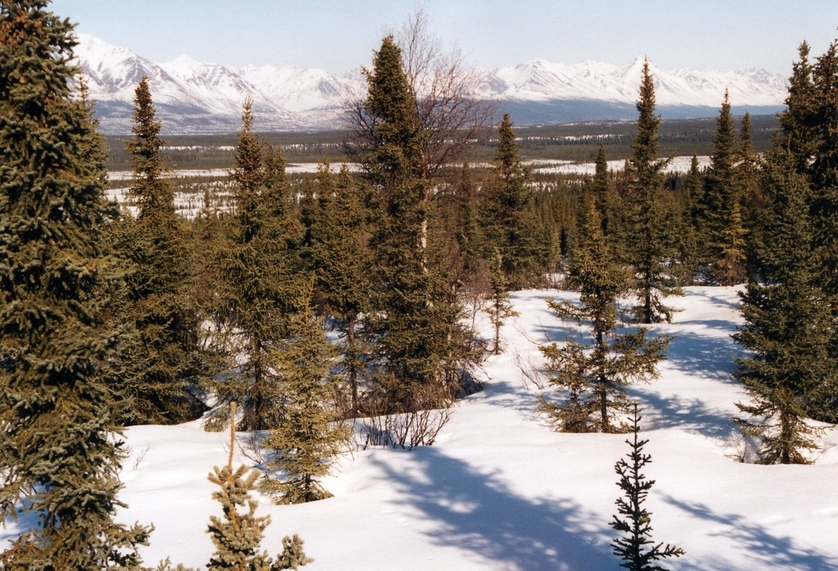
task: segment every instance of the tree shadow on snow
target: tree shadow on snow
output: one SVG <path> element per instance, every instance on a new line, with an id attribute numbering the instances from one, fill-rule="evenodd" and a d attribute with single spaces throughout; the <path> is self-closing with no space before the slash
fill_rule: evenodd
<path id="1" fill-rule="evenodd" d="M 720 514 L 712 511 L 705 505 L 698 503 L 690 503 L 678 500 L 670 496 L 664 496 L 667 502 L 699 518 L 722 525 L 724 529 L 713 534 L 728 538 L 746 552 L 750 560 L 748 569 L 759 569 L 763 565 L 774 569 L 783 567 L 796 571 L 829 571 L 838 569 L 838 560 L 830 555 L 811 548 L 798 545 L 793 538 L 773 536 L 766 528 L 737 514 Z M 719 561 L 708 566 L 709 562 L 704 561 L 700 566 L 688 566 L 683 569 L 702 569 L 714 568 L 735 569 L 729 562 Z"/>
<path id="2" fill-rule="evenodd" d="M 648 403 L 648 407 L 644 414 L 644 418 L 649 423 L 645 428 L 652 429 L 681 428 L 688 431 L 719 439 L 728 439 L 737 429 L 729 414 L 708 408 L 704 402 L 698 399 L 685 399 L 674 396 L 667 398 L 651 391 L 645 392 L 637 391 L 640 398 L 643 402 Z"/>
<path id="3" fill-rule="evenodd" d="M 676 332 L 668 347 L 667 360 L 679 369 L 691 375 L 702 377 L 729 383 L 736 383 L 731 374 L 735 368 L 734 357 L 741 357 L 744 353 L 743 349 L 732 341 L 729 335 L 719 336 L 711 336 L 703 335 L 690 331 Z M 708 328 L 718 328 L 732 333 L 736 330 L 731 328 L 728 322 L 700 322 Z M 720 324 L 727 327 L 719 327 Z"/>
<path id="4" fill-rule="evenodd" d="M 577 571 L 610 569 L 616 567 L 610 546 L 610 528 L 597 522 L 597 516 L 585 512 L 570 499 L 531 499 L 517 495 L 493 475 L 480 473 L 462 461 L 445 456 L 433 448 L 421 448 L 411 452 L 412 468 L 404 472 L 395 470 L 385 462 L 377 461 L 390 480 L 397 483 L 404 499 L 397 500 L 400 504 L 417 509 L 429 520 L 436 524 L 432 531 L 426 532 L 438 545 L 469 550 L 479 559 L 496 562 L 499 568 L 533 571 L 565 569 Z"/>

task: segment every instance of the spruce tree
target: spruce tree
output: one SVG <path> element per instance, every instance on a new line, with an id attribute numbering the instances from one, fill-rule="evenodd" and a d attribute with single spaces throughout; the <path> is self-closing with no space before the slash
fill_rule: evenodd
<path id="1" fill-rule="evenodd" d="M 537 221 L 532 212 L 531 171 L 522 164 L 514 130 L 509 114 L 505 114 L 498 130 L 499 141 L 489 176 L 482 191 L 481 204 L 481 224 L 485 238 L 485 259 L 491 259 L 496 249 L 500 252 L 506 277 L 511 289 L 519 289 L 540 276 L 546 268 L 546 250 L 539 239 Z"/>
<path id="2" fill-rule="evenodd" d="M 633 439 L 625 441 L 632 448 L 627 456 L 629 460 L 620 459 L 615 466 L 615 470 L 620 477 L 619 485 L 625 496 L 617 499 L 618 512 L 622 518 L 616 515 L 610 524 L 612 528 L 625 534 L 612 542 L 612 551 L 624 561 L 619 566 L 632 571 L 667 571 L 653 562 L 672 557 L 679 557 L 685 554 L 684 550 L 676 546 L 659 544 L 655 545 L 651 539 L 652 528 L 650 524 L 651 513 L 642 506 L 655 482 L 647 479 L 642 472 L 643 468 L 651 462 L 651 456 L 642 451 L 648 440 L 638 440 L 640 416 L 635 402 L 631 428 Z"/>
<path id="3" fill-rule="evenodd" d="M 261 430 L 276 426 L 282 414 L 281 407 L 282 395 L 277 391 L 276 377 L 268 365 L 272 349 L 285 336 L 295 290 L 294 265 L 290 249 L 297 241 L 294 235 L 296 226 L 290 215 L 289 183 L 285 174 L 281 149 L 266 149 L 263 143 L 252 131 L 253 121 L 251 102 L 247 100 L 243 113 L 243 125 L 236 148 L 235 167 L 231 172 L 235 209 L 226 238 L 217 255 L 220 318 L 226 324 L 227 342 L 232 354 L 237 355 L 238 366 L 228 379 L 212 384 L 221 401 L 239 401 L 243 407 L 242 429 Z M 222 408 L 215 420 L 223 423 L 227 417 Z"/>
<path id="4" fill-rule="evenodd" d="M 672 245 L 668 239 L 663 207 L 661 203 L 660 194 L 663 179 L 662 172 L 668 161 L 659 159 L 659 136 L 660 117 L 655 114 L 655 98 L 653 78 L 649 70 L 649 63 L 645 61 L 637 106 L 639 114 L 636 135 L 631 146 L 632 152 L 628 164 L 630 214 L 628 244 L 628 260 L 634 268 L 634 278 L 631 288 L 638 298 L 638 305 L 632 310 L 639 323 L 648 324 L 665 320 L 670 323 L 675 310 L 663 303 L 663 298 L 672 295 L 683 295 L 666 263 L 672 252 Z"/>
<path id="5" fill-rule="evenodd" d="M 540 348 L 548 361 L 547 370 L 551 373 L 550 384 L 567 393 L 564 402 L 557 404 L 544 401 L 541 409 L 549 415 L 559 430 L 570 432 L 586 432 L 592 430 L 607 432 L 621 432 L 625 427 L 614 419 L 615 414 L 629 412 L 625 385 L 636 380 L 646 380 L 657 377 L 656 364 L 664 358 L 669 337 L 647 338 L 647 330 L 642 327 L 631 333 L 617 334 L 617 297 L 624 293 L 627 279 L 615 262 L 602 233 L 601 219 L 593 200 L 588 198 L 583 240 L 570 267 L 570 284 L 579 288 L 581 306 L 568 302 L 548 301 L 548 305 L 563 319 L 589 322 L 593 343 L 588 347 L 568 339 L 562 347 L 555 343 Z"/>
<path id="6" fill-rule="evenodd" d="M 460 372 L 469 359 L 464 348 L 465 331 L 459 322 L 462 311 L 439 244 L 429 239 L 435 209 L 432 200 L 433 181 L 423 177 L 422 146 L 426 135 L 416 118 L 415 95 L 411 91 L 401 63 L 401 53 L 391 36 L 386 36 L 375 55 L 372 70 L 365 72 L 369 90 L 363 110 L 375 127 L 361 158 L 365 179 L 375 192 L 379 210 L 377 223 L 370 241 L 375 262 L 373 303 L 369 316 L 369 331 L 374 340 L 378 366 L 378 399 L 386 411 L 405 411 L 444 404 L 458 388 Z"/>
<path id="7" fill-rule="evenodd" d="M 208 530 L 216 549 L 207 566 L 210 571 L 232 570 L 241 571 L 278 571 L 284 569 L 295 569 L 313 561 L 303 553 L 302 542 L 297 535 L 283 538 L 283 553 L 274 560 L 264 551 L 259 550 L 264 531 L 271 521 L 269 516 L 255 517 L 255 511 L 259 502 L 250 498 L 250 493 L 254 491 L 260 474 L 257 470 L 250 471 L 244 464 L 234 471 L 232 462 L 235 445 L 235 432 L 234 423 L 230 424 L 230 451 L 227 465 L 221 468 L 215 467 L 208 477 L 210 481 L 221 488 L 211 496 L 222 505 L 224 517 L 211 516 Z M 231 405 L 231 416 L 235 417 L 235 401 Z"/>
<path id="8" fill-rule="evenodd" d="M 137 336 L 120 351 L 115 373 L 120 378 L 127 403 L 123 417 L 128 424 L 147 423 L 167 424 L 193 420 L 206 409 L 197 396 L 197 390 L 209 376 L 209 364 L 200 347 L 200 324 L 194 289 L 197 268 L 189 244 L 192 239 L 184 220 L 175 211 L 173 185 L 167 176 L 161 149 L 165 143 L 160 137 L 161 124 L 156 118 L 147 80 L 144 76 L 135 91 L 133 138 L 126 145 L 133 168 L 133 179 L 128 191 L 139 209 L 137 220 L 127 222 L 119 244 L 120 252 L 134 264 L 126 280 L 122 313 L 135 329 Z"/>
<path id="9" fill-rule="evenodd" d="M 601 141 L 595 162 L 595 173 L 590 183 L 590 192 L 596 201 L 596 209 L 601 213 L 603 234 L 611 249 L 616 260 L 622 260 L 625 256 L 623 249 L 625 243 L 624 226 L 621 214 L 620 196 L 616 192 L 609 169 L 604 145 Z"/>
<path id="10" fill-rule="evenodd" d="M 691 165 L 685 179 L 683 191 L 680 201 L 680 209 L 678 216 L 677 250 L 680 264 L 677 269 L 678 276 L 681 282 L 687 284 L 694 284 L 699 274 L 699 253 L 704 236 L 700 229 L 700 209 L 699 202 L 702 196 L 703 177 L 699 167 L 699 160 L 694 152 L 691 161 Z"/>
<path id="11" fill-rule="evenodd" d="M 353 180 L 346 165 L 342 165 L 335 182 L 327 171 L 321 176 L 318 191 L 322 207 L 321 224 L 315 228 L 312 237 L 312 267 L 315 272 L 317 288 L 326 306 L 328 313 L 335 318 L 343 339 L 343 369 L 350 386 L 350 414 L 357 415 L 360 409 L 359 388 L 364 371 L 364 356 L 367 352 L 360 330 L 362 313 L 369 306 L 370 272 L 369 228 L 362 187 Z"/>
<path id="12" fill-rule="evenodd" d="M 486 300 L 490 303 L 487 311 L 494 329 L 494 338 L 493 353 L 496 355 L 500 354 L 502 348 L 500 338 L 500 331 L 505 319 L 519 315 L 514 309 L 509 300 L 509 295 L 505 275 L 503 270 L 502 257 L 497 251 L 490 264 L 490 274 L 489 279 L 490 290 L 486 295 Z"/>
<path id="13" fill-rule="evenodd" d="M 808 463 L 805 451 L 817 449 L 816 436 L 820 432 L 806 421 L 838 380 L 829 345 L 836 333 L 836 328 L 819 279 L 819 261 L 812 253 L 811 246 L 815 232 L 809 214 L 811 189 L 804 176 L 794 170 L 794 156 L 783 149 L 774 149 L 767 160 L 763 188 L 770 201 L 763 224 L 766 243 L 761 253 L 761 282 L 751 281 L 741 296 L 743 315 L 747 322 L 734 336 L 735 340 L 753 352 L 753 356 L 737 360 L 736 378 L 743 383 L 752 403 L 736 405 L 751 418 L 737 419 L 744 432 L 761 440 L 760 463 Z"/>
<path id="14" fill-rule="evenodd" d="M 114 412 L 119 397 L 103 377 L 102 365 L 113 355 L 124 334 L 106 317 L 108 284 L 118 279 L 109 246 L 101 238 L 116 213 L 104 199 L 103 139 L 96 133 L 88 102 L 75 100 L 70 87 L 81 71 L 72 65 L 73 25 L 47 11 L 45 0 L 4 0 L 0 5 L 0 278 L 3 300 L 0 310 L 0 359 L 2 363 L 0 386 L 0 506 L 5 520 L 18 517 L 18 509 L 37 514 L 37 529 L 18 538 L 2 558 L 6 569 L 89 571 L 93 569 L 135 569 L 141 564 L 135 548 L 146 543 L 150 529 L 137 525 L 130 527 L 114 522 L 121 485 L 118 475 L 124 452 Z"/>
<path id="15" fill-rule="evenodd" d="M 275 428 L 271 429 L 261 445 L 271 451 L 267 465 L 268 473 L 260 488 L 273 496 L 278 503 L 303 503 L 330 497 L 330 493 L 321 485 L 320 480 L 331 472 L 331 465 L 337 456 L 346 449 L 350 436 L 349 426 L 338 422 L 335 412 L 327 406 L 336 380 L 331 370 L 336 358 L 336 349 L 326 337 L 321 319 L 315 316 L 312 306 L 313 283 L 298 302 L 299 311 L 289 321 L 289 337 L 282 341 L 272 355 L 271 365 L 279 376 L 278 389 L 284 396 L 284 420 Z"/>
<path id="16" fill-rule="evenodd" d="M 717 122 L 716 131 L 713 143 L 714 149 L 710 167 L 706 174 L 703 198 L 703 219 L 702 230 L 706 237 L 706 249 L 704 256 L 711 281 L 727 287 L 744 281 L 746 256 L 745 230 L 741 207 L 742 202 L 739 176 L 737 177 L 734 166 L 737 160 L 734 126 L 727 90 Z"/>

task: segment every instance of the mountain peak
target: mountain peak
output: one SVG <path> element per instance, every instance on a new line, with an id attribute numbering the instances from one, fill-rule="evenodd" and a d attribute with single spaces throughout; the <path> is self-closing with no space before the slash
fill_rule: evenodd
<path id="1" fill-rule="evenodd" d="M 241 106 L 247 96 L 253 98 L 258 119 L 264 129 L 329 128 L 336 124 L 346 98 L 364 93 L 367 84 L 358 75 L 338 78 L 322 70 L 280 64 L 235 68 L 202 61 L 185 54 L 165 64 L 154 64 L 125 48 L 113 46 L 94 36 L 79 34 L 76 55 L 89 81 L 92 98 L 102 102 L 119 116 L 101 118 L 105 129 L 127 131 L 134 89 L 143 75 L 149 76 L 154 100 L 168 106 L 165 121 L 183 125 L 225 125 L 225 130 L 235 130 L 240 120 Z M 584 101 L 634 105 L 645 57 L 639 56 L 625 66 L 588 61 L 571 65 L 536 58 L 516 66 L 475 70 L 479 77 L 475 97 L 501 101 L 531 102 Z M 655 78 L 657 102 L 661 105 L 719 107 L 727 88 L 734 105 L 782 106 L 786 95 L 786 78 L 760 70 L 700 72 L 684 68 L 673 72 L 662 70 L 650 61 L 650 67 Z"/>

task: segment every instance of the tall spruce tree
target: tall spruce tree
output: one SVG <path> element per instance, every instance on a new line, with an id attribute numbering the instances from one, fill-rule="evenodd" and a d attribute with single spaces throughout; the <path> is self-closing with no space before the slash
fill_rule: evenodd
<path id="1" fill-rule="evenodd" d="M 234 168 L 231 172 L 235 209 L 225 241 L 217 255 L 220 318 L 227 324 L 228 344 L 231 352 L 238 356 L 238 365 L 230 377 L 213 385 L 222 401 L 239 401 L 243 408 L 242 429 L 261 430 L 276 426 L 281 416 L 282 395 L 278 392 L 275 375 L 269 365 L 271 351 L 285 335 L 294 297 L 294 269 L 289 247 L 296 242 L 290 232 L 296 228 L 290 217 L 289 187 L 280 148 L 266 150 L 262 141 L 252 132 L 253 120 L 250 100 L 244 105 L 242 130 L 238 137 Z M 223 423 L 227 417 L 222 410 L 214 419 Z"/>
<path id="2" fill-rule="evenodd" d="M 838 153 L 838 120 L 838 98 L 836 94 L 838 83 L 838 44 L 833 42 L 825 54 L 817 58 L 814 64 L 809 62 L 809 46 L 804 42 L 800 47 L 800 60 L 794 64 L 789 83 L 789 94 L 786 100 L 787 108 L 780 116 L 780 128 L 775 138 L 773 160 L 782 155 L 782 163 L 802 176 L 809 188 L 805 196 L 807 213 L 805 222 L 812 233 L 807 249 L 812 260 L 804 262 L 817 271 L 808 286 L 820 291 L 811 298 L 821 312 L 831 315 L 834 323 L 838 316 L 838 245 L 838 171 L 836 157 Z M 808 408 L 809 413 L 817 419 L 835 422 L 838 418 L 838 383 L 821 378 L 822 383 Z M 762 255 L 756 258 L 755 269 L 765 282 L 777 272 L 776 267 Z M 757 244 L 762 252 L 769 252 L 772 247 L 778 247 L 764 224 L 760 224 L 760 239 Z M 838 333 L 832 332 L 828 355 L 832 369 L 838 369 Z M 773 211 L 771 191 L 764 189 L 768 212 Z M 787 274 L 797 270 L 802 261 L 798 260 L 794 265 L 788 260 Z M 803 183 L 788 186 L 797 188 Z"/>
<path id="3" fill-rule="evenodd" d="M 710 280 L 721 285 L 728 286 L 743 282 L 745 277 L 746 255 L 745 230 L 741 207 L 742 203 L 740 180 L 735 170 L 737 159 L 734 124 L 727 90 L 718 119 L 713 143 L 714 151 L 711 157 L 711 164 L 706 174 L 702 208 L 703 216 L 702 232 L 706 235 L 704 259 Z"/>
<path id="4" fill-rule="evenodd" d="M 342 165 L 335 182 L 328 171 L 322 174 L 318 192 L 322 205 L 322 221 L 312 234 L 312 266 L 315 272 L 317 288 L 325 303 L 328 313 L 335 318 L 343 338 L 343 368 L 350 387 L 350 414 L 357 415 L 360 410 L 359 388 L 364 372 L 364 356 L 367 352 L 361 332 L 362 314 L 369 305 L 370 271 L 369 228 L 362 187 L 354 182 L 346 165 Z"/>
<path id="5" fill-rule="evenodd" d="M 531 170 L 522 164 L 514 130 L 509 114 L 505 114 L 498 130 L 499 141 L 492 165 L 492 169 L 482 191 L 481 204 L 481 224 L 484 234 L 485 258 L 491 260 L 495 250 L 500 252 L 507 281 L 512 289 L 519 289 L 541 275 L 546 268 L 547 251 L 539 239 L 537 221 L 532 211 L 532 193 L 529 187 L 531 180 Z"/>
<path id="6" fill-rule="evenodd" d="M 555 343 L 540 348 L 548 361 L 547 370 L 551 373 L 550 384 L 566 392 L 565 401 L 559 404 L 543 401 L 541 409 L 549 415 L 559 430 L 570 432 L 584 432 L 595 430 L 606 432 L 623 431 L 625 427 L 614 419 L 615 414 L 628 412 L 628 402 L 625 386 L 634 380 L 646 380 L 657 377 L 656 364 L 664 358 L 669 337 L 647 338 L 647 330 L 642 327 L 633 332 L 617 335 L 617 297 L 625 293 L 627 278 L 615 262 L 602 232 L 601 219 L 594 200 L 588 197 L 583 239 L 570 266 L 570 283 L 580 290 L 581 306 L 568 302 L 548 301 L 548 305 L 563 319 L 589 322 L 593 341 L 589 347 L 568 339 L 562 347 Z"/>
<path id="7" fill-rule="evenodd" d="M 400 50 L 391 36 L 386 36 L 374 57 L 372 70 L 366 71 L 368 92 L 363 111 L 375 127 L 361 155 L 364 177 L 374 190 L 379 208 L 378 221 L 371 240 L 376 265 L 373 304 L 369 322 L 380 366 L 378 375 L 379 399 L 385 409 L 392 411 L 414 410 L 443 403 L 457 390 L 460 373 L 468 358 L 464 349 L 465 332 L 459 322 L 462 310 L 456 298 L 454 284 L 440 255 L 439 244 L 429 241 L 429 228 L 434 212 L 432 181 L 424 177 L 425 171 L 422 164 L 422 145 L 426 135 L 416 117 L 415 95 L 411 91 L 402 66 Z"/>
<path id="8" fill-rule="evenodd" d="M 122 255 L 133 263 L 125 284 L 123 315 L 136 330 L 136 336 L 120 351 L 115 373 L 120 379 L 127 402 L 122 417 L 128 424 L 145 423 L 167 424 L 193 420 L 206 409 L 197 397 L 198 388 L 209 376 L 209 364 L 200 347 L 200 324 L 194 289 L 197 268 L 189 244 L 192 238 L 184 221 L 176 212 L 172 182 L 167 178 L 161 149 L 165 142 L 160 137 L 161 124 L 156 118 L 147 79 L 143 77 L 135 92 L 133 138 L 126 145 L 133 168 L 133 179 L 128 191 L 139 209 L 137 220 L 127 222 L 119 246 Z"/>
<path id="9" fill-rule="evenodd" d="M 751 281 L 741 295 L 743 315 L 747 322 L 733 338 L 753 352 L 753 356 L 737 360 L 736 378 L 743 383 L 751 399 L 751 404 L 737 404 L 740 410 L 752 417 L 738 420 L 745 433 L 761 439 L 760 463 L 809 463 L 804 452 L 818 448 L 814 438 L 819 432 L 805 420 L 813 414 L 814 403 L 823 402 L 823 392 L 834 386 L 838 377 L 828 347 L 836 328 L 819 281 L 819 263 L 811 249 L 814 231 L 809 215 L 811 189 L 804 176 L 794 170 L 794 158 L 783 149 L 774 149 L 766 163 L 763 188 L 770 201 L 763 224 L 766 242 L 761 253 L 761 282 Z"/>
<path id="10" fill-rule="evenodd" d="M 279 374 L 279 389 L 284 396 L 284 420 L 275 428 L 271 429 L 261 445 L 269 450 L 271 456 L 267 463 L 268 474 L 259 488 L 273 496 L 277 503 L 301 503 L 332 497 L 319 481 L 331 472 L 334 459 L 347 448 L 351 433 L 348 426 L 339 422 L 334 411 L 328 404 L 337 378 L 331 373 L 337 354 L 335 346 L 328 340 L 323 329 L 322 319 L 316 316 L 312 307 L 313 282 L 298 303 L 299 311 L 290 318 L 288 339 L 282 341 L 272 355 L 271 367 Z"/>
<path id="11" fill-rule="evenodd" d="M 627 163 L 627 175 L 629 179 L 629 199 L 631 208 L 628 234 L 628 261 L 634 268 L 634 277 L 631 288 L 638 298 L 638 304 L 632 312 L 640 323 L 648 324 L 664 320 L 671 321 L 674 310 L 663 303 L 663 298 L 672 295 L 683 295 L 673 274 L 666 266 L 667 260 L 671 257 L 672 245 L 666 230 L 664 212 L 660 196 L 663 179 L 663 170 L 668 162 L 659 158 L 659 136 L 660 117 L 655 114 L 655 102 L 654 83 L 647 60 L 644 64 L 637 108 L 639 115 L 636 134 L 631 147 L 632 153 Z"/>
<path id="12" fill-rule="evenodd" d="M 74 100 L 70 87 L 81 71 L 72 65 L 73 25 L 48 11 L 46 0 L 3 0 L 0 4 L 0 281 L 3 285 L 0 312 L 0 425 L 0 506 L 5 520 L 17 517 L 18 509 L 37 514 L 37 529 L 18 538 L 2 558 L 5 569 L 88 571 L 92 569 L 136 569 L 140 563 L 135 547 L 146 543 L 150 529 L 136 525 L 130 527 L 114 522 L 121 485 L 118 476 L 124 453 L 114 412 L 118 395 L 102 376 L 102 364 L 111 357 L 123 333 L 102 315 L 108 301 L 103 294 L 105 283 L 117 279 L 108 245 L 102 241 L 102 231 L 116 214 L 104 201 L 103 139 L 95 133 L 88 102 Z"/>
<path id="13" fill-rule="evenodd" d="M 625 440 L 632 449 L 627 456 L 629 461 L 621 459 L 615 464 L 615 470 L 620 477 L 618 484 L 625 495 L 615 501 L 621 518 L 616 515 L 610 524 L 612 528 L 625 534 L 612 542 L 612 551 L 624 561 L 619 566 L 633 571 L 667 571 L 653 562 L 672 557 L 679 557 L 685 554 L 684 550 L 676 546 L 659 544 L 655 545 L 651 539 L 652 528 L 650 524 L 651 514 L 642 506 L 655 482 L 647 479 L 642 472 L 643 468 L 651 462 L 651 456 L 642 451 L 648 440 L 638 440 L 640 416 L 635 402 L 631 428 L 634 440 Z"/>

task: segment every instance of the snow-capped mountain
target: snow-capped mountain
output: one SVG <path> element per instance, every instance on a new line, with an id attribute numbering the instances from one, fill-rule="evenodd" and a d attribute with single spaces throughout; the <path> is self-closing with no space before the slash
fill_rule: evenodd
<path id="1" fill-rule="evenodd" d="M 363 85 L 357 77 L 337 77 L 319 69 L 304 69 L 290 65 L 249 66 L 237 68 L 199 61 L 185 55 L 165 64 L 155 64 L 124 48 L 116 47 L 90 35 L 80 35 L 76 53 L 87 78 L 91 95 L 97 102 L 101 125 L 106 132 L 123 133 L 129 131 L 134 88 L 144 75 L 148 76 L 153 97 L 167 132 L 235 131 L 239 128 L 241 106 L 248 96 L 252 100 L 259 130 L 325 129 L 338 127 L 344 101 L 353 94 L 363 93 Z M 638 58 L 629 64 L 622 66 L 590 61 L 569 65 L 537 59 L 512 67 L 478 70 L 480 80 L 474 96 L 500 101 L 517 109 L 541 105 L 548 121 L 550 110 L 568 110 L 575 101 L 593 114 L 599 103 L 612 110 L 631 111 L 636 100 L 644 58 Z M 719 108 L 726 88 L 733 106 L 773 108 L 781 106 L 786 95 L 786 79 L 759 69 L 700 72 L 685 68 L 670 72 L 649 63 L 655 79 L 657 103 L 661 108 L 706 109 L 705 115 Z M 559 123 L 563 117 L 556 116 L 552 120 Z"/>

